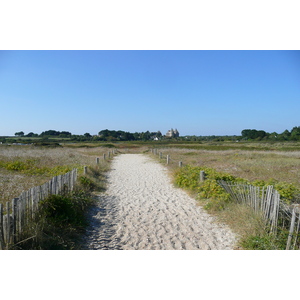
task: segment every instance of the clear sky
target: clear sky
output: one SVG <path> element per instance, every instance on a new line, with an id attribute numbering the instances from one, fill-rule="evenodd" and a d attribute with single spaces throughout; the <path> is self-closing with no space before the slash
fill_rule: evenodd
<path id="1" fill-rule="evenodd" d="M 160 130 L 164 134 L 170 128 L 177 128 L 181 135 L 239 135 L 243 129 L 256 129 L 280 133 L 295 126 L 300 126 L 300 51 L 177 51 L 173 50 L 149 51 L 0 51 L 0 135 L 13 135 L 18 131 L 40 133 L 47 130 L 71 131 L 74 135 L 87 133 L 96 134 L 102 129 L 121 130 L 135 132 Z"/>

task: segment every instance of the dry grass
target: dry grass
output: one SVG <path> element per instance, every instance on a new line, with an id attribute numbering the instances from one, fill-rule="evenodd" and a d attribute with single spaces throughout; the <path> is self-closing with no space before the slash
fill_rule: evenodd
<path id="1" fill-rule="evenodd" d="M 48 148 L 28 146 L 8 146 L 0 145 L 0 162 L 5 163 L 18 161 L 23 162 L 30 160 L 32 161 L 35 169 L 51 170 L 56 167 L 77 168 L 81 168 L 84 166 L 92 166 L 96 164 L 96 157 L 100 157 L 100 162 L 103 164 L 102 158 L 104 153 L 108 154 L 109 149 L 104 147 L 90 148 Z M 0 203 L 4 203 L 19 195 L 23 191 L 35 186 L 40 185 L 51 179 L 54 176 L 49 175 L 49 172 L 39 172 L 39 174 L 36 172 L 25 172 L 14 170 L 8 170 L 0 166 Z M 64 173 L 64 169 L 62 168 L 61 172 Z"/>
<path id="2" fill-rule="evenodd" d="M 262 216 L 254 212 L 253 209 L 248 206 L 241 204 L 231 203 L 227 205 L 225 210 L 218 212 L 217 216 L 220 221 L 225 223 L 229 225 L 232 230 L 240 237 L 243 238 L 249 236 L 259 236 L 265 234 L 265 224 L 263 220 Z"/>
<path id="3" fill-rule="evenodd" d="M 257 180 L 263 180 L 267 181 L 272 178 L 282 182 L 292 183 L 296 186 L 300 188 L 300 151 L 289 152 L 285 151 L 264 151 L 232 150 L 221 151 L 203 150 L 196 150 L 169 148 L 164 149 L 159 149 L 165 156 L 169 154 L 171 158 L 171 163 L 169 167 L 174 168 L 178 167 L 178 162 L 181 161 L 185 164 L 190 164 L 194 166 L 204 166 L 214 168 L 218 171 L 226 172 L 226 173 L 252 181 Z"/>
<path id="4" fill-rule="evenodd" d="M 182 161 L 184 165 L 200 166 L 213 168 L 218 171 L 227 173 L 250 181 L 259 180 L 267 181 L 273 178 L 274 179 L 281 182 L 291 183 L 300 189 L 300 151 L 272 151 L 231 149 L 218 151 L 193 149 L 159 148 L 158 151 L 163 153 L 163 160 L 159 161 L 167 166 L 172 175 L 178 168 L 178 162 Z M 237 235 L 239 239 L 237 249 L 284 249 L 286 241 L 286 237 L 284 231 L 278 238 L 273 237 L 269 235 L 262 217 L 256 213 L 249 207 L 235 203 L 228 203 L 223 210 L 213 211 L 209 212 L 214 214 L 219 222 L 227 224 Z M 171 160 L 169 165 L 166 165 L 166 154 L 170 155 Z M 197 203 L 202 206 L 209 200 L 203 199 Z M 157 154 L 156 159 L 159 159 Z"/>

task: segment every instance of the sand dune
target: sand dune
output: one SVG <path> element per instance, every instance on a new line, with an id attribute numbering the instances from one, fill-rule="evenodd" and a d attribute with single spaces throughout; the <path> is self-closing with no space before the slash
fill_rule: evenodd
<path id="1" fill-rule="evenodd" d="M 91 223 L 86 233 L 84 249 L 109 249 L 148 250 L 213 249 L 233 249 L 236 240 L 235 236 L 227 226 L 215 223 L 213 217 L 209 215 L 200 207 L 196 205 L 196 201 L 187 195 L 186 192 L 173 186 L 167 174 L 167 169 L 147 156 L 140 154 L 123 154 L 115 158 L 112 164 L 112 169 L 108 175 L 108 188 L 105 194 L 99 196 L 99 202 L 90 212 L 89 218 Z"/>

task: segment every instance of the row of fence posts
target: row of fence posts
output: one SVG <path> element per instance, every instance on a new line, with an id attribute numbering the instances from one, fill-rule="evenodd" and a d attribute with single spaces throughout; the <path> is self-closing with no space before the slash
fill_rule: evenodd
<path id="1" fill-rule="evenodd" d="M 163 154 L 163 153 L 158 151 L 158 149 L 154 148 L 150 148 L 150 152 L 155 155 L 158 155 L 160 159 L 164 159 Z M 205 179 L 205 173 L 204 171 L 200 171 L 199 178 L 200 182 L 203 182 Z M 171 159 L 170 155 L 166 155 L 166 164 L 169 165 L 171 161 Z M 180 168 L 183 167 L 183 163 L 184 162 L 180 161 L 179 160 L 178 165 Z"/>
<path id="2" fill-rule="evenodd" d="M 286 250 L 296 249 L 300 225 L 300 208 L 293 206 L 293 207 L 286 204 L 280 199 L 280 194 L 271 186 L 264 188 L 255 187 L 248 184 L 231 184 L 224 181 L 218 181 L 221 187 L 230 194 L 232 198 L 238 203 L 242 203 L 248 205 L 253 208 L 254 211 L 262 214 L 262 216 L 270 226 L 270 234 L 276 234 L 278 226 L 278 221 L 281 217 L 281 223 L 289 228 L 289 233 L 286 245 Z M 163 153 L 158 151 L 156 148 L 151 148 L 150 152 L 155 155 L 159 155 L 159 159 L 164 159 Z M 205 171 L 200 171 L 199 177 L 199 181 L 202 182 L 206 179 Z M 166 155 L 166 164 L 169 164 L 171 160 L 170 155 Z M 178 162 L 179 167 L 183 167 L 183 161 Z M 285 224 L 288 220 L 289 224 Z M 297 249 L 300 249 L 299 244 Z"/>
<path id="3" fill-rule="evenodd" d="M 73 170 L 63 175 L 55 176 L 51 180 L 40 186 L 37 186 L 21 193 L 18 197 L 6 202 L 5 208 L 1 203 L 0 206 L 0 250 L 8 249 L 13 245 L 20 243 L 23 237 L 23 233 L 24 229 L 34 217 L 39 205 L 39 202 L 44 199 L 53 194 L 59 194 L 62 192 L 67 192 L 72 191 L 77 179 L 77 169 L 73 169 Z"/>
<path id="4" fill-rule="evenodd" d="M 104 153 L 102 157 L 102 161 L 106 161 L 110 159 L 115 155 L 117 154 L 117 151 L 114 149 L 111 150 L 113 151 L 108 151 L 108 153 Z M 100 157 L 96 157 L 96 165 L 98 165 L 102 162 L 101 161 Z M 88 167 L 86 166 L 84 166 L 83 170 L 83 174 L 86 175 L 87 173 Z"/>
<path id="5" fill-rule="evenodd" d="M 231 196 L 238 203 L 242 203 L 252 207 L 254 211 L 262 216 L 270 227 L 270 234 L 276 235 L 279 225 L 283 228 L 287 228 L 289 231 L 288 237 L 286 245 L 286 250 L 295 249 L 300 249 L 298 241 L 298 236 L 300 225 L 300 211 L 298 206 L 285 204 L 280 198 L 280 194 L 271 186 L 267 186 L 265 189 L 247 184 L 233 184 L 220 180 L 219 183 Z"/>
<path id="6" fill-rule="evenodd" d="M 59 175 L 52 178 L 51 180 L 40 186 L 33 187 L 27 191 L 21 193 L 19 197 L 13 199 L 7 202 L 5 207 L 0 203 L 0 250 L 7 249 L 11 246 L 21 242 L 23 230 L 33 218 L 36 211 L 37 211 L 39 202 L 52 194 L 59 194 L 62 192 L 67 192 L 72 191 L 77 179 L 77 169 L 73 169 L 73 170 L 63 175 Z M 114 149 L 103 155 L 103 161 L 107 161 L 118 153 Z M 96 165 L 100 164 L 100 158 L 96 156 Z M 87 166 L 84 166 L 83 173 L 87 175 Z"/>

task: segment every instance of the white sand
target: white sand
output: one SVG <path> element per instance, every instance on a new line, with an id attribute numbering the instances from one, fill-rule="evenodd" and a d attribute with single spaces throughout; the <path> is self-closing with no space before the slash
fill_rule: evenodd
<path id="1" fill-rule="evenodd" d="M 209 215 L 200 207 L 196 205 L 196 201 L 188 196 L 186 192 L 173 186 L 167 174 L 167 169 L 147 156 L 139 154 L 123 154 L 114 159 L 111 170 L 108 175 L 108 189 L 104 195 L 100 195 L 98 205 L 91 210 L 90 217 L 91 224 L 86 233 L 84 249 L 159 249 L 233 249 L 236 240 L 235 236 L 227 226 L 215 223 L 213 217 Z"/>

